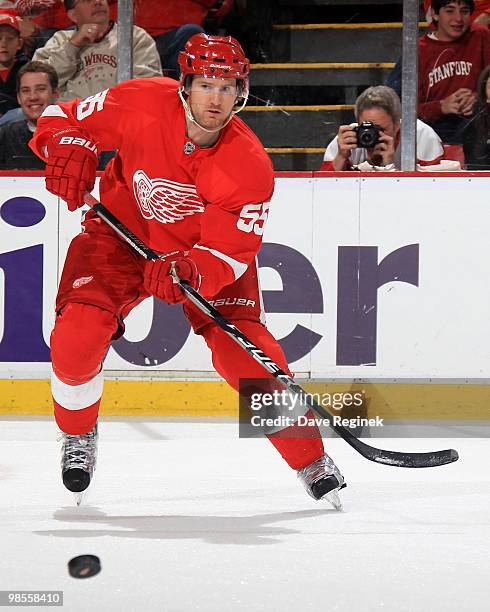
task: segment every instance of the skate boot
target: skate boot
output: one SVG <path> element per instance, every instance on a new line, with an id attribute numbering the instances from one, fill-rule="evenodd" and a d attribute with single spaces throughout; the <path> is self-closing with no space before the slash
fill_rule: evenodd
<path id="1" fill-rule="evenodd" d="M 342 510 L 342 503 L 338 491 L 346 486 L 344 478 L 331 458 L 325 453 L 323 456 L 298 471 L 297 475 L 309 494 L 316 500 L 326 499 L 338 510 Z"/>
<path id="2" fill-rule="evenodd" d="M 97 424 L 88 434 L 74 435 L 62 433 L 62 457 L 61 461 L 62 475 L 63 482 L 66 488 L 76 494 L 77 504 L 80 505 L 82 492 L 86 490 L 90 483 L 96 465 L 98 433 Z"/>

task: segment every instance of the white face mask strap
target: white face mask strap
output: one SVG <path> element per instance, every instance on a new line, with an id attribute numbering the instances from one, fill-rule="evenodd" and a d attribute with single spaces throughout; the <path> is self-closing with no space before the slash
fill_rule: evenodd
<path id="1" fill-rule="evenodd" d="M 239 107 L 234 109 L 232 113 L 235 114 L 236 114 L 242 111 L 246 104 L 248 99 L 248 92 L 247 95 L 242 97 L 242 101 Z"/>

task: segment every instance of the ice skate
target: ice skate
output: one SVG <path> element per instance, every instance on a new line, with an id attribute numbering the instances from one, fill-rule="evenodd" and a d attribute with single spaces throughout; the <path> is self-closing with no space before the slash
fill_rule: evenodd
<path id="1" fill-rule="evenodd" d="M 331 458 L 325 453 L 322 457 L 301 469 L 297 473 L 298 477 L 306 489 L 310 496 L 317 500 L 325 499 L 331 503 L 336 510 L 342 510 L 342 503 L 338 491 L 346 486 L 344 478 Z"/>
<path id="2" fill-rule="evenodd" d="M 97 430 L 97 423 L 94 428 L 86 434 L 80 435 L 74 435 L 62 433 L 62 457 L 61 461 L 62 475 L 63 482 L 66 488 L 74 493 L 77 505 L 80 505 L 83 493 L 88 487 L 90 483 L 95 469 L 97 454 L 98 428 Z"/>

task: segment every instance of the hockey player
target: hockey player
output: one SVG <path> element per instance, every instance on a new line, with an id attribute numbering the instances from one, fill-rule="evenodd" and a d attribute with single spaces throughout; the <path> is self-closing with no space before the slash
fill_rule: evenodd
<path id="1" fill-rule="evenodd" d="M 91 97 L 48 107 L 39 121 L 32 147 L 46 162 L 46 188 L 64 200 L 72 211 L 83 205 L 84 193 L 93 189 L 98 151 L 119 150 L 106 169 L 100 183 L 101 200 L 130 230 L 163 256 L 157 262 L 147 262 L 91 211 L 84 217 L 83 232 L 74 238 L 69 248 L 56 300 L 56 322 L 51 336 L 52 386 L 55 419 L 63 433 L 62 476 L 66 488 L 77 493 L 88 487 L 95 465 L 97 441 L 97 420 L 102 391 L 102 364 L 112 341 L 124 333 L 124 317 L 143 300 L 151 295 L 170 303 L 181 303 L 196 333 L 202 335 L 212 353 L 213 363 L 220 375 L 237 391 L 240 378 L 267 378 L 260 365 L 186 299 L 170 273 L 172 268 L 204 296 L 215 299 L 243 296 L 248 299 L 222 306 L 220 311 L 285 370 L 289 370 L 280 346 L 263 324 L 255 258 L 259 249 L 274 184 L 272 164 L 254 133 L 234 115 L 247 103 L 249 63 L 236 39 L 198 34 L 190 39 L 178 60 L 182 73 L 180 82 L 165 78 L 131 80 Z M 336 507 L 340 504 L 337 493 L 345 481 L 332 460 L 325 454 L 317 425 L 299 426 L 295 424 L 268 437 L 314 498 L 328 497 Z"/>

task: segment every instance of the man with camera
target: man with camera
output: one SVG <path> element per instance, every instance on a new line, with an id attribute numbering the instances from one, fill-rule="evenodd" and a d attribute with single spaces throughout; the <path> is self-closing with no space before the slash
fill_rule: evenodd
<path id="1" fill-rule="evenodd" d="M 337 135 L 327 147 L 321 169 L 329 171 L 347 171 L 351 170 L 372 171 L 390 171 L 400 169 L 400 129 L 401 107 L 400 99 L 394 90 L 385 86 L 375 86 L 367 89 L 357 98 L 354 111 L 357 122 L 349 125 L 341 125 Z M 417 119 L 417 164 L 422 165 L 438 164 L 444 155 L 444 151 L 439 137 L 431 127 Z"/>

